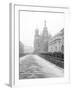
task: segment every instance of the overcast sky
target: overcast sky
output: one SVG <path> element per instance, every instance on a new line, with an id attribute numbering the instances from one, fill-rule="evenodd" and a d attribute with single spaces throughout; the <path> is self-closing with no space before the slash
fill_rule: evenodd
<path id="1" fill-rule="evenodd" d="M 38 28 L 40 32 L 41 33 L 43 29 L 44 25 L 44 21 L 46 20 L 46 24 L 48 29 L 48 32 L 53 36 L 57 33 L 63 28 L 64 28 L 64 14 L 58 13 L 51 13 L 37 12 L 27 12 L 23 11 L 21 12 L 20 13 L 20 41 L 22 41 L 22 43 L 26 46 L 33 46 L 34 40 L 34 36 L 35 32 L 34 34 L 36 28 Z"/>

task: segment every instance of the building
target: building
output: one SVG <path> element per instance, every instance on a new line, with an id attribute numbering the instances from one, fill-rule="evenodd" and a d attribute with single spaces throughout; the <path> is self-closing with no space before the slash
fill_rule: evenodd
<path id="1" fill-rule="evenodd" d="M 34 51 L 38 53 L 47 53 L 48 51 L 48 32 L 46 24 L 46 21 L 44 21 L 44 25 L 42 34 L 40 36 L 39 34 L 39 30 L 37 28 L 35 31 L 34 44 L 34 48 L 35 50 Z"/>
<path id="2" fill-rule="evenodd" d="M 37 52 L 37 54 L 40 50 L 40 39 L 39 30 L 37 28 L 35 31 L 34 44 L 34 52 Z"/>
<path id="3" fill-rule="evenodd" d="M 48 52 L 62 52 L 63 54 L 64 50 L 64 27 L 60 32 L 50 39 L 48 43 Z"/>
<path id="4" fill-rule="evenodd" d="M 46 25 L 46 21 L 44 21 L 44 24 L 43 31 L 40 37 L 40 52 L 43 53 L 47 53 L 48 51 L 48 44 L 47 46 L 48 40 L 48 30 Z"/>
<path id="5" fill-rule="evenodd" d="M 39 29 L 36 29 L 35 31 L 34 44 L 34 52 L 38 53 L 42 53 L 55 52 L 62 52 L 63 54 L 64 50 L 64 28 L 58 33 L 54 36 L 52 37 L 48 32 L 47 26 L 46 25 L 46 21 L 44 21 L 44 25 L 43 30 L 41 34 L 39 34 Z"/>

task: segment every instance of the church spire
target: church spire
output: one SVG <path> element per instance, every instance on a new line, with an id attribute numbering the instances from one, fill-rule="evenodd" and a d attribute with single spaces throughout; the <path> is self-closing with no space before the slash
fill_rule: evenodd
<path id="1" fill-rule="evenodd" d="M 44 20 L 44 22 L 43 33 L 45 32 L 49 32 L 47 30 L 46 20 Z"/>
<path id="2" fill-rule="evenodd" d="M 46 20 L 44 20 L 44 25 L 42 35 L 43 38 L 48 38 L 48 32 L 46 24 Z"/>
<path id="3" fill-rule="evenodd" d="M 44 22 L 44 26 L 46 27 L 46 19 Z"/>

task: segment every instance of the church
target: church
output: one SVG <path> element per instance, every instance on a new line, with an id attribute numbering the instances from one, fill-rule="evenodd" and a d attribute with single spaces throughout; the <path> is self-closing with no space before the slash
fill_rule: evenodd
<path id="1" fill-rule="evenodd" d="M 54 36 L 53 37 L 49 35 L 51 34 L 48 33 L 48 30 L 46 24 L 46 19 L 44 22 L 44 26 L 41 34 L 40 36 L 39 31 L 38 27 L 35 31 L 34 42 L 34 52 L 37 53 L 42 53 L 55 52 L 60 52 L 64 53 L 64 28 L 61 30 L 59 30 L 61 31 Z"/>
<path id="2" fill-rule="evenodd" d="M 42 34 L 40 36 L 39 33 L 39 29 L 36 29 L 35 31 L 34 44 L 34 52 L 39 53 L 47 53 L 48 51 L 48 32 L 46 24 L 46 21 L 44 21 L 44 25 Z"/>

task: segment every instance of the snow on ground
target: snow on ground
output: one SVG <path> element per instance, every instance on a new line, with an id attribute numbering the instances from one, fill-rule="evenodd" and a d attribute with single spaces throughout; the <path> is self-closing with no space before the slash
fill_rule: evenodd
<path id="1" fill-rule="evenodd" d="M 44 59 L 36 55 L 33 55 L 33 56 L 39 64 L 40 65 L 42 66 L 43 71 L 51 75 L 52 76 L 63 76 L 64 74 L 64 70 L 63 69 L 59 67 L 54 64 L 50 63 L 52 62 L 47 61 Z"/>
<path id="2" fill-rule="evenodd" d="M 19 77 L 21 79 L 34 78 L 41 78 L 54 77 L 63 77 L 64 73 L 64 70 L 53 64 L 48 61 L 47 61 L 39 56 L 35 55 L 27 55 L 21 58 L 20 59 L 20 70 L 19 74 L 20 72 Z"/>

